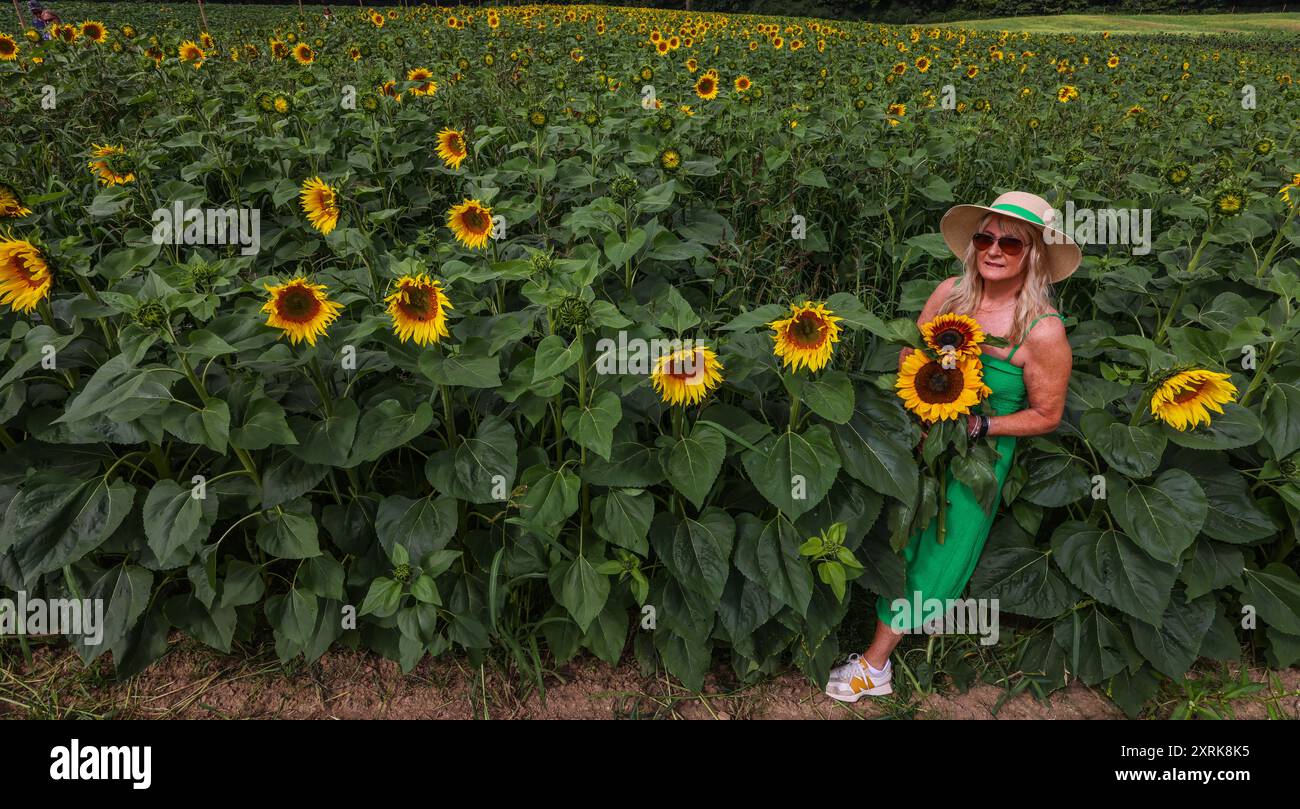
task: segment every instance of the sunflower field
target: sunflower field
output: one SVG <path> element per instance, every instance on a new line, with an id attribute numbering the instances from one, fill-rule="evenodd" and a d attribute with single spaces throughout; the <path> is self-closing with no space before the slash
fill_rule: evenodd
<path id="1" fill-rule="evenodd" d="M 696 691 L 716 665 L 745 682 L 794 665 L 820 684 L 879 595 L 902 595 L 902 544 L 938 510 L 916 407 L 926 391 L 900 391 L 899 348 L 926 346 L 915 320 L 936 282 L 960 270 L 937 231 L 946 208 L 1022 188 L 1054 204 L 1151 210 L 1151 250 L 1091 244 L 1081 269 L 1054 290 L 1075 356 L 1066 414 L 1054 434 L 1023 440 L 1002 491 L 988 491 L 988 450 L 953 437 L 951 470 L 1001 509 L 968 592 L 1001 602 L 1003 671 L 980 672 L 989 682 L 1046 693 L 1078 678 L 1132 713 L 1203 659 L 1288 667 L 1300 661 L 1300 353 L 1300 46 L 1282 35 L 1183 38 L 1041 35 L 593 6 L 421 7 L 266 7 L 64 3 L 49 38 L 0 15 L 0 593 L 105 599 L 105 642 L 69 641 L 88 664 L 103 655 L 126 677 L 163 655 L 173 628 L 217 649 L 272 638 L 280 658 L 316 660 L 333 645 L 370 649 L 412 670 L 426 655 L 496 656 L 532 676 L 582 653 L 660 668 Z M 974 644 L 946 639 L 908 672 L 924 688 L 935 670 L 960 671 Z"/>

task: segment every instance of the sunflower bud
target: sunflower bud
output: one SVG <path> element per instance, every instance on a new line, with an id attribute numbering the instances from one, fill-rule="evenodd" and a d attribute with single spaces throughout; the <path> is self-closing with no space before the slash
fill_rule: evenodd
<path id="1" fill-rule="evenodd" d="M 636 194 L 639 186 L 638 182 L 635 178 L 628 175 L 619 175 L 612 180 L 610 186 L 611 193 L 613 197 L 621 202 L 625 202 Z"/>
<path id="2" fill-rule="evenodd" d="M 405 584 L 410 581 L 412 574 L 411 565 L 404 563 L 396 566 L 393 571 L 393 579 L 400 583 Z"/>
<path id="3" fill-rule="evenodd" d="M 148 299 L 140 304 L 132 314 L 132 320 L 138 325 L 146 329 L 155 330 L 162 328 L 166 324 L 168 317 L 168 312 L 165 306 L 157 299 Z"/>
<path id="4" fill-rule="evenodd" d="M 548 274 L 554 269 L 554 258 L 550 253 L 538 252 L 532 255 L 530 261 L 531 267 L 534 274 Z"/>
<path id="5" fill-rule="evenodd" d="M 221 276 L 219 270 L 214 266 L 204 261 L 200 261 L 189 267 L 189 275 L 191 283 L 195 289 L 209 290 Z"/>
<path id="6" fill-rule="evenodd" d="M 561 301 L 557 309 L 557 315 L 560 323 L 567 327 L 575 329 L 585 326 L 590 318 L 590 307 L 587 302 L 576 296 L 569 296 Z"/>

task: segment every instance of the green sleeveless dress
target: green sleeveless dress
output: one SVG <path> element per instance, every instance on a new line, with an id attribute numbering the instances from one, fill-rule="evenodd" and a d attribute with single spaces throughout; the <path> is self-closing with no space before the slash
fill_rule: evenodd
<path id="1" fill-rule="evenodd" d="M 937 519 L 933 519 L 923 531 L 911 537 L 903 552 L 906 568 L 905 604 L 881 596 L 876 603 L 877 616 L 885 624 L 897 629 L 912 629 L 926 621 L 942 616 L 944 609 L 933 609 L 926 599 L 958 599 L 974 571 L 997 512 L 986 514 L 971 489 L 948 474 L 945 479 L 948 507 L 945 542 L 937 543 Z M 1026 399 L 1022 370 L 1010 361 L 1022 344 L 1023 340 L 1012 348 L 1006 359 L 982 355 L 985 383 L 992 392 L 976 410 L 991 415 L 1006 415 L 1023 409 Z M 1012 464 L 1016 445 L 1015 436 L 997 436 L 992 439 L 1000 456 L 994 465 L 1000 491 Z M 1031 322 L 1030 329 L 1045 317 L 1064 317 L 1050 313 Z"/>

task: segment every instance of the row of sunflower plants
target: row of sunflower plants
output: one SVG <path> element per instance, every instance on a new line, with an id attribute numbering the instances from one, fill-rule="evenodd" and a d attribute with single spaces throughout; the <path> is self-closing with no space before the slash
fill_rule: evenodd
<path id="1" fill-rule="evenodd" d="M 1034 36 L 631 9 L 542 7 L 349 11 L 330 24 L 285 10 L 210 8 L 207 32 L 189 10 L 113 7 L 111 18 L 10 39 L 0 111 L 17 122 L 0 151 L 10 175 L 0 187 L 0 334 L 0 587 L 107 600 L 107 643 L 77 650 L 130 675 L 158 657 L 175 627 L 217 649 L 268 636 L 284 659 L 317 659 L 336 643 L 372 649 L 410 669 L 428 654 L 506 651 L 525 670 L 587 651 L 613 663 L 628 652 L 698 688 L 719 659 L 748 679 L 793 662 L 819 682 L 840 650 L 839 625 L 876 595 L 904 595 L 900 550 L 917 529 L 944 514 L 936 482 L 946 469 L 985 490 L 992 457 L 964 441 L 959 418 L 983 396 L 975 331 L 960 368 L 943 365 L 938 325 L 911 321 L 952 260 L 934 229 L 953 200 L 991 197 L 990 184 L 1053 185 L 1057 199 L 1154 210 L 1149 252 L 1091 248 L 1083 269 L 1059 291 L 1076 359 L 1066 417 L 1058 433 L 1023 443 L 971 591 L 1024 618 L 1017 668 L 1052 688 L 1076 675 L 1135 711 L 1164 677 L 1180 679 L 1198 657 L 1236 658 L 1246 643 L 1277 667 L 1300 656 L 1300 584 L 1294 572 L 1297 496 L 1296 179 L 1287 166 L 1294 53 L 1268 38 L 1215 41 Z M 258 237 L 231 247 L 186 240 L 185 210 L 259 212 Z M 1247 79 L 1269 96 L 1253 115 L 1242 111 L 1233 87 Z M 985 136 L 1009 116 L 1013 148 Z M 956 107 L 943 106 L 944 84 L 959 86 Z M 917 350 L 899 372 L 899 347 Z"/>

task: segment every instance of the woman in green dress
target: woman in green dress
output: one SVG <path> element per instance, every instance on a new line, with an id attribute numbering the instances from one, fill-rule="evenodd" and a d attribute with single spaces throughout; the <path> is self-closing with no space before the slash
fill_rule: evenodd
<path id="1" fill-rule="evenodd" d="M 1077 270 L 1082 252 L 1068 236 L 1050 225 L 1054 213 L 1046 201 L 1032 194 L 1009 191 L 989 206 L 957 205 L 946 213 L 940 226 L 946 243 L 964 265 L 964 274 L 941 281 L 928 300 L 917 322 L 921 324 L 943 313 L 973 316 L 986 334 L 1005 335 L 1011 348 L 983 347 L 984 382 L 993 391 L 967 424 L 973 440 L 993 440 L 1000 456 L 996 468 L 999 490 L 1012 464 L 1017 437 L 1039 435 L 1055 431 L 1063 412 L 1072 361 L 1062 316 L 1051 307 L 1051 286 Z M 934 619 L 933 614 L 913 615 L 911 605 L 959 598 L 976 566 L 996 512 L 986 514 L 969 487 L 949 477 L 946 490 L 949 510 L 944 544 L 937 541 L 937 520 L 909 540 L 903 554 L 906 565 L 906 598 L 895 601 L 881 597 L 876 604 L 877 626 L 871 646 L 832 671 L 825 693 L 838 700 L 855 703 L 861 697 L 892 693 L 890 656 L 904 632 Z M 912 350 L 904 348 L 899 362 Z"/>

